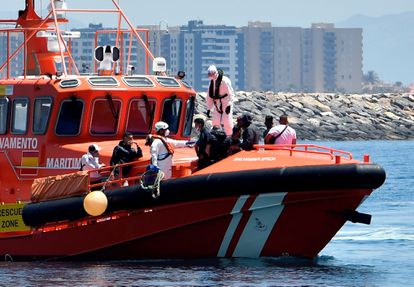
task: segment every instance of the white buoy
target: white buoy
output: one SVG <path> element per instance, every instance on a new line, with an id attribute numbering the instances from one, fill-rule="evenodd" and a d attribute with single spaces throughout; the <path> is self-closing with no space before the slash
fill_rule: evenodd
<path id="1" fill-rule="evenodd" d="M 98 216 L 104 213 L 106 209 L 108 204 L 108 200 L 105 194 L 101 191 L 93 191 L 88 194 L 84 199 L 83 204 L 85 210 L 89 215 L 94 216 Z"/>

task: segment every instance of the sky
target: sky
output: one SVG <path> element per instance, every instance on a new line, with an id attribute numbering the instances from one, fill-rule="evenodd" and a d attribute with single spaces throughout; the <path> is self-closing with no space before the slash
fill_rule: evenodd
<path id="1" fill-rule="evenodd" d="M 248 22 L 257 20 L 270 22 L 275 26 L 294 26 L 307 27 L 316 22 L 339 22 L 358 14 L 374 17 L 390 14 L 397 14 L 414 10 L 414 0 L 408 0 L 252 0 L 234 0 L 214 1 L 180 0 L 173 1 L 169 0 L 146 1 L 138 0 L 117 0 L 131 21 L 136 25 L 158 25 L 161 21 L 171 26 L 181 25 L 192 19 L 203 20 L 207 24 L 220 24 L 240 26 L 246 26 Z M 69 8 L 113 8 L 112 0 L 66 0 Z M 103 22 L 107 25 L 113 25 L 114 21 L 105 20 L 109 15 L 75 14 L 76 18 L 85 23 L 94 22 Z M 6 12 L 21 9 L 24 5 L 24 0 L 0 0 L 0 2 L 7 2 L 7 6 L 0 9 L 2 15 Z M 37 6 L 45 8 L 50 0 L 36 0 Z M 154 3 L 158 4 L 153 7 Z"/>

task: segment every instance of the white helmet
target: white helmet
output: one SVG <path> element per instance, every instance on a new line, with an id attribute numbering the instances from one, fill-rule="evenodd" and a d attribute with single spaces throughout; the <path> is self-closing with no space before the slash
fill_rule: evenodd
<path id="1" fill-rule="evenodd" d="M 162 121 L 160 121 L 155 124 L 155 129 L 157 132 L 161 130 L 167 130 L 169 127 L 170 126 L 166 123 Z"/>
<path id="2" fill-rule="evenodd" d="M 213 76 L 217 74 L 218 72 L 218 71 L 215 65 L 211 65 L 211 67 L 210 65 L 207 71 L 208 72 L 208 76 Z"/>

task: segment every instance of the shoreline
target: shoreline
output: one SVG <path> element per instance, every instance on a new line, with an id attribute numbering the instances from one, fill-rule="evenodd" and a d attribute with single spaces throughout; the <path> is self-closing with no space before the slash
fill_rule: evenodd
<path id="1" fill-rule="evenodd" d="M 288 114 L 290 124 L 297 132 L 298 140 L 333 140 L 337 141 L 350 140 L 407 140 L 414 139 L 414 95 L 408 93 L 394 94 L 347 94 L 325 93 L 295 93 L 254 92 L 236 91 L 233 115 L 234 119 L 246 111 L 252 114 L 254 123 L 260 130 L 264 130 L 264 117 L 271 114 L 274 118 L 274 125 L 278 124 L 278 117 L 284 113 Z M 198 93 L 196 99 L 196 113 L 205 115 L 206 109 L 205 103 L 206 93 Z"/>

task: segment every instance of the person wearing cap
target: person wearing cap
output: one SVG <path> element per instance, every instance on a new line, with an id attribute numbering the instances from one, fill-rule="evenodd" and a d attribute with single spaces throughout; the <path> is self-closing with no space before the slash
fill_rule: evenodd
<path id="1" fill-rule="evenodd" d="M 169 126 L 167 123 L 160 121 L 155 124 L 156 135 L 152 135 L 147 140 L 148 144 L 151 144 L 150 149 L 151 159 L 151 163 L 159 168 L 164 174 L 164 179 L 169 179 L 172 175 L 172 161 L 174 152 L 174 148 L 192 147 L 191 142 L 183 140 L 176 140 L 168 138 L 169 132 Z"/>
<path id="2" fill-rule="evenodd" d="M 257 127 L 253 124 L 252 123 L 252 116 L 249 114 L 245 113 L 241 116 L 237 118 L 237 124 L 242 130 L 242 141 L 240 145 L 241 149 L 249 151 L 253 149 L 253 145 L 258 144 L 260 136 Z"/>
<path id="3" fill-rule="evenodd" d="M 279 117 L 279 125 L 276 126 L 270 129 L 266 137 L 265 138 L 265 144 L 288 144 L 288 145 L 292 144 L 292 145 L 296 144 L 296 132 L 293 128 L 288 125 L 288 116 L 285 114 Z"/>
<path id="4" fill-rule="evenodd" d="M 132 162 L 142 157 L 143 156 L 142 151 L 138 144 L 134 141 L 133 136 L 130 132 L 125 132 L 122 141 L 120 141 L 118 145 L 114 148 L 112 156 L 110 162 L 111 166 L 118 164 L 120 164 Z M 122 177 L 126 177 L 132 168 L 130 164 L 122 167 Z M 114 172 L 117 175 L 119 172 L 116 168 Z M 135 148 L 131 145 L 135 144 Z"/>
<path id="5" fill-rule="evenodd" d="M 88 148 L 88 152 L 81 157 L 81 170 L 89 170 L 98 169 L 106 165 L 104 164 L 99 162 L 99 151 L 102 149 L 96 144 L 91 144 Z M 100 181 L 101 180 L 101 176 L 99 172 L 100 171 L 94 171 L 89 173 L 90 181 L 91 183 L 95 183 Z"/>
<path id="6" fill-rule="evenodd" d="M 232 132 L 233 124 L 232 114 L 233 110 L 234 92 L 231 83 L 230 79 L 226 76 L 224 76 L 222 71 L 217 70 L 216 66 L 212 65 L 208 68 L 208 75 L 210 82 L 206 104 L 207 106 L 207 116 L 210 117 L 210 112 L 212 109 L 212 126 L 219 126 L 223 125 L 224 130 L 227 136 L 231 136 Z"/>

